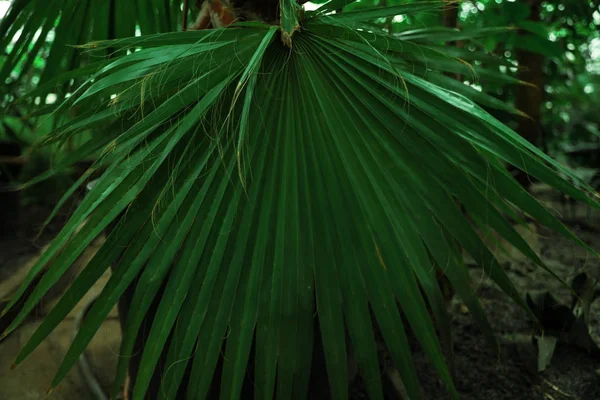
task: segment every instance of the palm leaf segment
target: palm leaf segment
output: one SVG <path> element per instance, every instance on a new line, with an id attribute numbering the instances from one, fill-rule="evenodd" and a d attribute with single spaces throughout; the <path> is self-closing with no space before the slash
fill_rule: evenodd
<path id="1" fill-rule="evenodd" d="M 111 224 L 115 224 L 105 243 L 40 326 L 15 362 L 20 364 L 60 322 L 111 264 L 118 265 L 65 357 L 52 386 L 61 382 L 128 286 L 137 281 L 123 339 L 115 388 L 121 386 L 142 320 L 155 300 L 158 306 L 134 388 L 134 399 L 142 399 L 162 354 L 166 359 L 159 393 L 174 399 L 189 366 L 191 375 L 186 392 L 188 397 L 205 399 L 221 357 L 221 399 L 239 398 L 249 358 L 254 357 L 255 398 L 306 398 L 313 345 L 313 326 L 318 318 L 332 398 L 347 399 L 347 348 L 351 348 L 371 399 L 382 399 L 374 326 L 380 332 L 412 399 L 420 396 L 405 329 L 411 328 L 454 398 L 458 397 L 442 354 L 449 341 L 448 319 L 436 279 L 436 267 L 443 269 L 489 339 L 495 341 L 480 304 L 472 290 L 456 242 L 466 249 L 509 296 L 525 307 L 513 284 L 462 214 L 457 202 L 462 204 L 479 228 L 495 230 L 540 266 L 542 262 L 504 218 L 523 211 L 566 236 L 574 236 L 511 178 L 502 165 L 508 161 L 571 196 L 598 205 L 555 173 L 557 165 L 465 97 L 433 85 L 414 70 L 452 59 L 435 49 L 357 29 L 364 18 L 357 14 L 326 15 L 318 12 L 307 15 L 299 32 L 293 33 L 291 50 L 277 40 L 278 28 L 249 22 L 221 30 L 154 35 L 97 43 L 97 48 L 142 49 L 105 63 L 62 107 L 106 97 L 104 107 L 72 120 L 53 134 L 49 140 L 62 141 L 83 129 L 124 115 L 140 117 L 137 123 L 119 135 L 104 135 L 101 131 L 71 158 L 104 148 L 94 167 L 106 170 L 60 234 L 32 270 L 8 308 L 15 304 L 38 273 L 44 275 L 7 332 L 14 330 L 87 245 Z M 408 6 L 370 10 L 367 18 L 411 12 Z M 441 331 L 439 341 L 430 314 Z"/>
<path id="2" fill-rule="evenodd" d="M 97 60 L 91 59 L 75 49 L 73 45 L 99 40 L 123 38 L 136 35 L 136 29 L 143 33 L 169 32 L 175 30 L 181 15 L 180 2 L 172 0 L 135 0 L 131 1 L 109 0 L 105 1 L 87 0 L 14 0 L 6 15 L 0 22 L 0 47 L 4 52 L 0 57 L 5 58 L 0 66 L 0 82 L 4 82 L 10 76 L 16 81 L 24 75 L 36 60 L 36 56 L 44 59 L 39 81 L 44 84 L 59 74 L 87 65 Z"/>

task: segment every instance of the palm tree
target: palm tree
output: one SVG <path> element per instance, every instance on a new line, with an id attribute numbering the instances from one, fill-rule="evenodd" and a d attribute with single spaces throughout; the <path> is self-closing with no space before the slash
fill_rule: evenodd
<path id="1" fill-rule="evenodd" d="M 470 283 L 460 249 L 467 251 L 506 294 L 527 310 L 525 302 L 476 231 L 495 231 L 542 268 L 548 268 L 509 223 L 525 214 L 585 246 L 513 179 L 504 166 L 510 164 L 578 199 L 598 207 L 585 185 L 581 192 L 566 177 L 577 178 L 478 106 L 508 107 L 444 74 L 473 72 L 455 54 L 468 51 L 454 47 L 450 56 L 439 43 L 467 39 L 486 33 L 433 28 L 391 34 L 373 20 L 440 10 L 446 3 L 430 1 L 343 11 L 349 1 L 333 0 L 310 12 L 291 0 L 281 0 L 279 24 L 247 21 L 216 29 L 174 32 L 181 13 L 179 1 L 102 2 L 69 0 L 44 2 L 16 0 L 0 28 L 3 45 L 22 32 L 5 61 L 0 80 L 16 65 L 29 62 L 47 32 L 55 32 L 39 87 L 21 101 L 54 92 L 64 100 L 52 110 L 53 114 L 79 109 L 42 142 L 63 144 L 88 128 L 93 137 L 60 162 L 55 170 L 94 154 L 97 160 L 65 196 L 65 200 L 97 170 L 102 174 L 56 239 L 33 268 L 4 312 L 24 299 L 24 306 L 5 333 L 13 331 L 93 239 L 110 227 L 106 242 L 48 315 L 17 358 L 17 365 L 39 345 L 111 265 L 115 267 L 110 279 L 86 317 L 51 385 L 55 388 L 74 365 L 113 306 L 129 293 L 114 394 L 120 389 L 140 335 L 146 336 L 134 380 L 133 398 L 205 398 L 220 381 L 219 398 L 238 399 L 247 373 L 252 375 L 254 398 L 307 398 L 314 347 L 322 347 L 332 399 L 348 399 L 348 358 L 351 353 L 371 399 L 383 399 L 375 333 L 382 336 L 410 398 L 420 398 L 419 384 L 412 362 L 407 330 L 413 331 L 453 398 L 458 398 L 446 360 L 451 356 L 451 331 L 436 273 L 442 270 L 494 347 L 495 337 Z M 91 41 L 80 51 L 63 45 Z M 55 172 L 50 171 L 29 183 L 41 181 Z M 137 24 L 142 36 L 133 36 Z"/>

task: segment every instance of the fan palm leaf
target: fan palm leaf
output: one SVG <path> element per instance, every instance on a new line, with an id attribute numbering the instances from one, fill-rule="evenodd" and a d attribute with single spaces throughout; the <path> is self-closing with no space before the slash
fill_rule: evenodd
<path id="1" fill-rule="evenodd" d="M 28 70 L 38 55 L 44 58 L 44 66 L 41 73 L 40 82 L 45 83 L 60 74 L 88 64 L 94 61 L 77 51 L 73 46 L 95 40 L 101 40 L 123 38 L 134 36 L 137 28 L 142 34 L 174 31 L 181 17 L 180 2 L 168 0 L 105 1 L 85 0 L 52 0 L 48 1 L 36 0 L 14 0 L 0 24 L 0 48 L 6 49 L 5 59 L 0 70 L 0 82 L 4 82 L 10 75 L 15 81 Z M 104 57 L 112 51 L 104 52 Z"/>
<path id="2" fill-rule="evenodd" d="M 92 170 L 103 169 L 103 174 L 58 236 L 32 269 L 7 309 L 15 305 L 38 275 L 42 277 L 6 333 L 13 331 L 95 237 L 113 225 L 103 246 L 68 289 L 24 347 L 15 364 L 20 363 L 53 331 L 111 264 L 117 266 L 67 352 L 52 384 L 54 388 L 66 376 L 115 304 L 132 284 L 135 288 L 123 334 L 115 391 L 126 377 L 127 365 L 145 316 L 158 304 L 135 381 L 134 399 L 144 398 L 156 370 L 161 371 L 160 396 L 174 399 L 185 381 L 187 398 L 205 399 L 221 358 L 221 399 L 238 399 L 249 362 L 253 357 L 255 398 L 307 398 L 315 326 L 318 322 L 332 398 L 348 399 L 347 361 L 350 348 L 371 399 L 383 399 L 375 337 L 379 331 L 412 399 L 421 397 L 407 334 L 411 330 L 433 364 L 453 398 L 458 398 L 444 355 L 449 345 L 449 324 L 436 276 L 436 268 L 444 271 L 493 346 L 495 341 L 484 311 L 473 290 L 458 245 L 464 248 L 507 295 L 527 310 L 518 291 L 476 231 L 495 231 L 543 269 L 547 267 L 506 219 L 526 212 L 547 226 L 585 246 L 547 210 L 517 184 L 503 166 L 508 163 L 570 195 L 597 207 L 596 200 L 564 178 L 570 173 L 492 117 L 469 98 L 428 81 L 429 69 L 441 86 L 450 83 L 440 75 L 461 63 L 437 48 L 363 29 L 365 20 L 441 6 L 432 2 L 329 15 L 325 11 L 344 6 L 335 0 L 299 19 L 300 31 L 294 23 L 295 13 L 280 28 L 256 23 L 241 23 L 219 30 L 150 35 L 95 43 L 95 49 L 140 50 L 98 64 L 87 81 L 60 106 L 96 104 L 92 109 L 55 130 L 47 141 L 62 141 L 82 130 L 126 117 L 137 121 L 122 133 L 105 135 L 101 130 L 63 164 L 103 148 Z M 468 222 L 457 203 L 461 204 L 474 222 Z M 289 3 L 284 10 L 298 10 Z"/>

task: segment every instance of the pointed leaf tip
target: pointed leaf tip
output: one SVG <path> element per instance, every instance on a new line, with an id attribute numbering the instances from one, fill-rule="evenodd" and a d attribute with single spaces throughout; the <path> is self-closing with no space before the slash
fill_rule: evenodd
<path id="1" fill-rule="evenodd" d="M 281 0 L 280 5 L 280 20 L 281 38 L 283 43 L 290 48 L 292 47 L 292 36 L 296 31 L 300 30 L 300 26 L 299 21 L 302 16 L 303 8 L 294 0 Z"/>

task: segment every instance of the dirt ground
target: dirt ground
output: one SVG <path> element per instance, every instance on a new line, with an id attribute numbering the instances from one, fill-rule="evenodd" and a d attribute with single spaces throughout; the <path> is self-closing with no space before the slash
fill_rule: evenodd
<path id="1" fill-rule="evenodd" d="M 458 299 L 454 298 L 452 304 L 452 325 L 454 337 L 455 382 L 463 400 L 583 400 L 600 399 L 600 358 L 574 345 L 558 343 L 556 347 L 549 366 L 541 373 L 537 373 L 537 348 L 532 342 L 531 336 L 539 333 L 531 318 L 518 306 L 505 295 L 478 268 L 471 268 L 471 274 L 477 285 L 477 291 L 501 346 L 500 354 L 491 351 L 480 331 Z M 529 229 L 519 227 L 519 231 L 547 265 L 559 276 L 568 283 L 581 271 L 600 279 L 600 261 L 572 242 L 532 223 Z M 533 295 L 548 292 L 570 305 L 571 293 L 548 273 L 534 266 L 515 250 L 508 254 L 496 253 L 500 263 L 505 267 L 509 276 L 521 292 Z M 585 206 L 562 204 L 551 191 L 544 187 L 537 187 L 535 193 L 537 198 L 544 202 L 562 216 L 565 224 L 593 249 L 600 250 L 600 213 Z M 417 351 L 415 360 L 423 386 L 425 399 L 440 400 L 448 398 L 444 388 L 422 353 Z M 591 337 L 600 345 L 600 300 L 592 303 L 590 323 Z"/>
<path id="2" fill-rule="evenodd" d="M 32 316 L 16 331 L 0 342 L 0 400 L 84 400 L 93 399 L 79 368 L 74 368 L 68 375 L 64 382 L 46 397 L 47 392 L 55 373 L 73 338 L 76 317 L 80 314 L 86 302 L 100 292 L 110 276 L 107 272 L 84 298 L 50 336 L 20 365 L 14 370 L 9 369 L 22 347 L 40 324 L 43 317 L 56 303 L 59 297 L 74 277 L 86 264 L 101 245 L 103 237 L 93 243 L 76 262 L 74 266 L 48 295 L 43 300 Z M 37 239 L 33 239 L 38 231 L 37 229 L 47 216 L 48 210 L 33 207 L 23 210 L 23 223 L 15 235 L 0 240 L 0 301 L 5 299 L 13 292 L 42 253 L 51 239 L 57 234 L 65 219 L 59 218 Z M 121 335 L 117 312 L 115 308 L 111 313 L 86 351 L 87 358 L 93 371 L 104 390 L 108 390 L 116 367 Z"/>
<path id="3" fill-rule="evenodd" d="M 458 299 L 453 299 L 451 306 L 454 341 L 455 382 L 463 400 L 585 400 L 600 399 L 600 358 L 572 345 L 558 343 L 548 367 L 541 373 L 536 372 L 537 350 L 531 339 L 536 330 L 532 320 L 487 279 L 480 269 L 473 266 L 470 271 L 480 297 L 501 345 L 500 354 L 491 351 L 467 310 Z M 47 389 L 72 339 L 75 318 L 89 298 L 101 290 L 108 277 L 104 276 L 87 296 L 49 338 L 16 370 L 9 369 L 19 350 L 75 274 L 85 265 L 103 242 L 100 238 L 86 251 L 56 290 L 49 294 L 37 311 L 24 325 L 0 343 L 0 400 L 22 400 L 46 398 L 52 400 L 93 399 L 79 369 L 74 368 L 62 385 L 45 398 Z M 31 241 L 36 226 L 43 219 L 44 211 L 29 209 L 29 216 L 17 235 L 0 240 L 0 300 L 10 294 L 42 252 L 47 243 L 56 233 L 60 221 L 54 225 L 37 241 Z M 571 242 L 534 224 L 518 228 L 531 246 L 559 276 L 569 282 L 578 273 L 583 271 L 600 279 L 600 261 Z M 525 261 L 523 257 L 509 247 L 508 254 L 497 253 L 500 262 L 521 291 L 533 295 L 549 291 L 558 299 L 568 301 L 571 293 L 547 273 Z M 117 361 L 120 338 L 118 316 L 115 309 L 85 353 L 103 390 L 108 390 Z M 583 206 L 566 207 L 558 202 L 555 196 L 544 188 L 538 188 L 535 195 L 563 215 L 566 224 L 594 249 L 600 250 L 600 213 L 592 212 Z M 423 387 L 424 400 L 443 400 L 448 398 L 439 378 L 416 345 L 414 358 Z M 591 306 L 591 337 L 600 344 L 600 300 Z M 366 398 L 359 382 L 353 382 L 353 399 Z"/>

